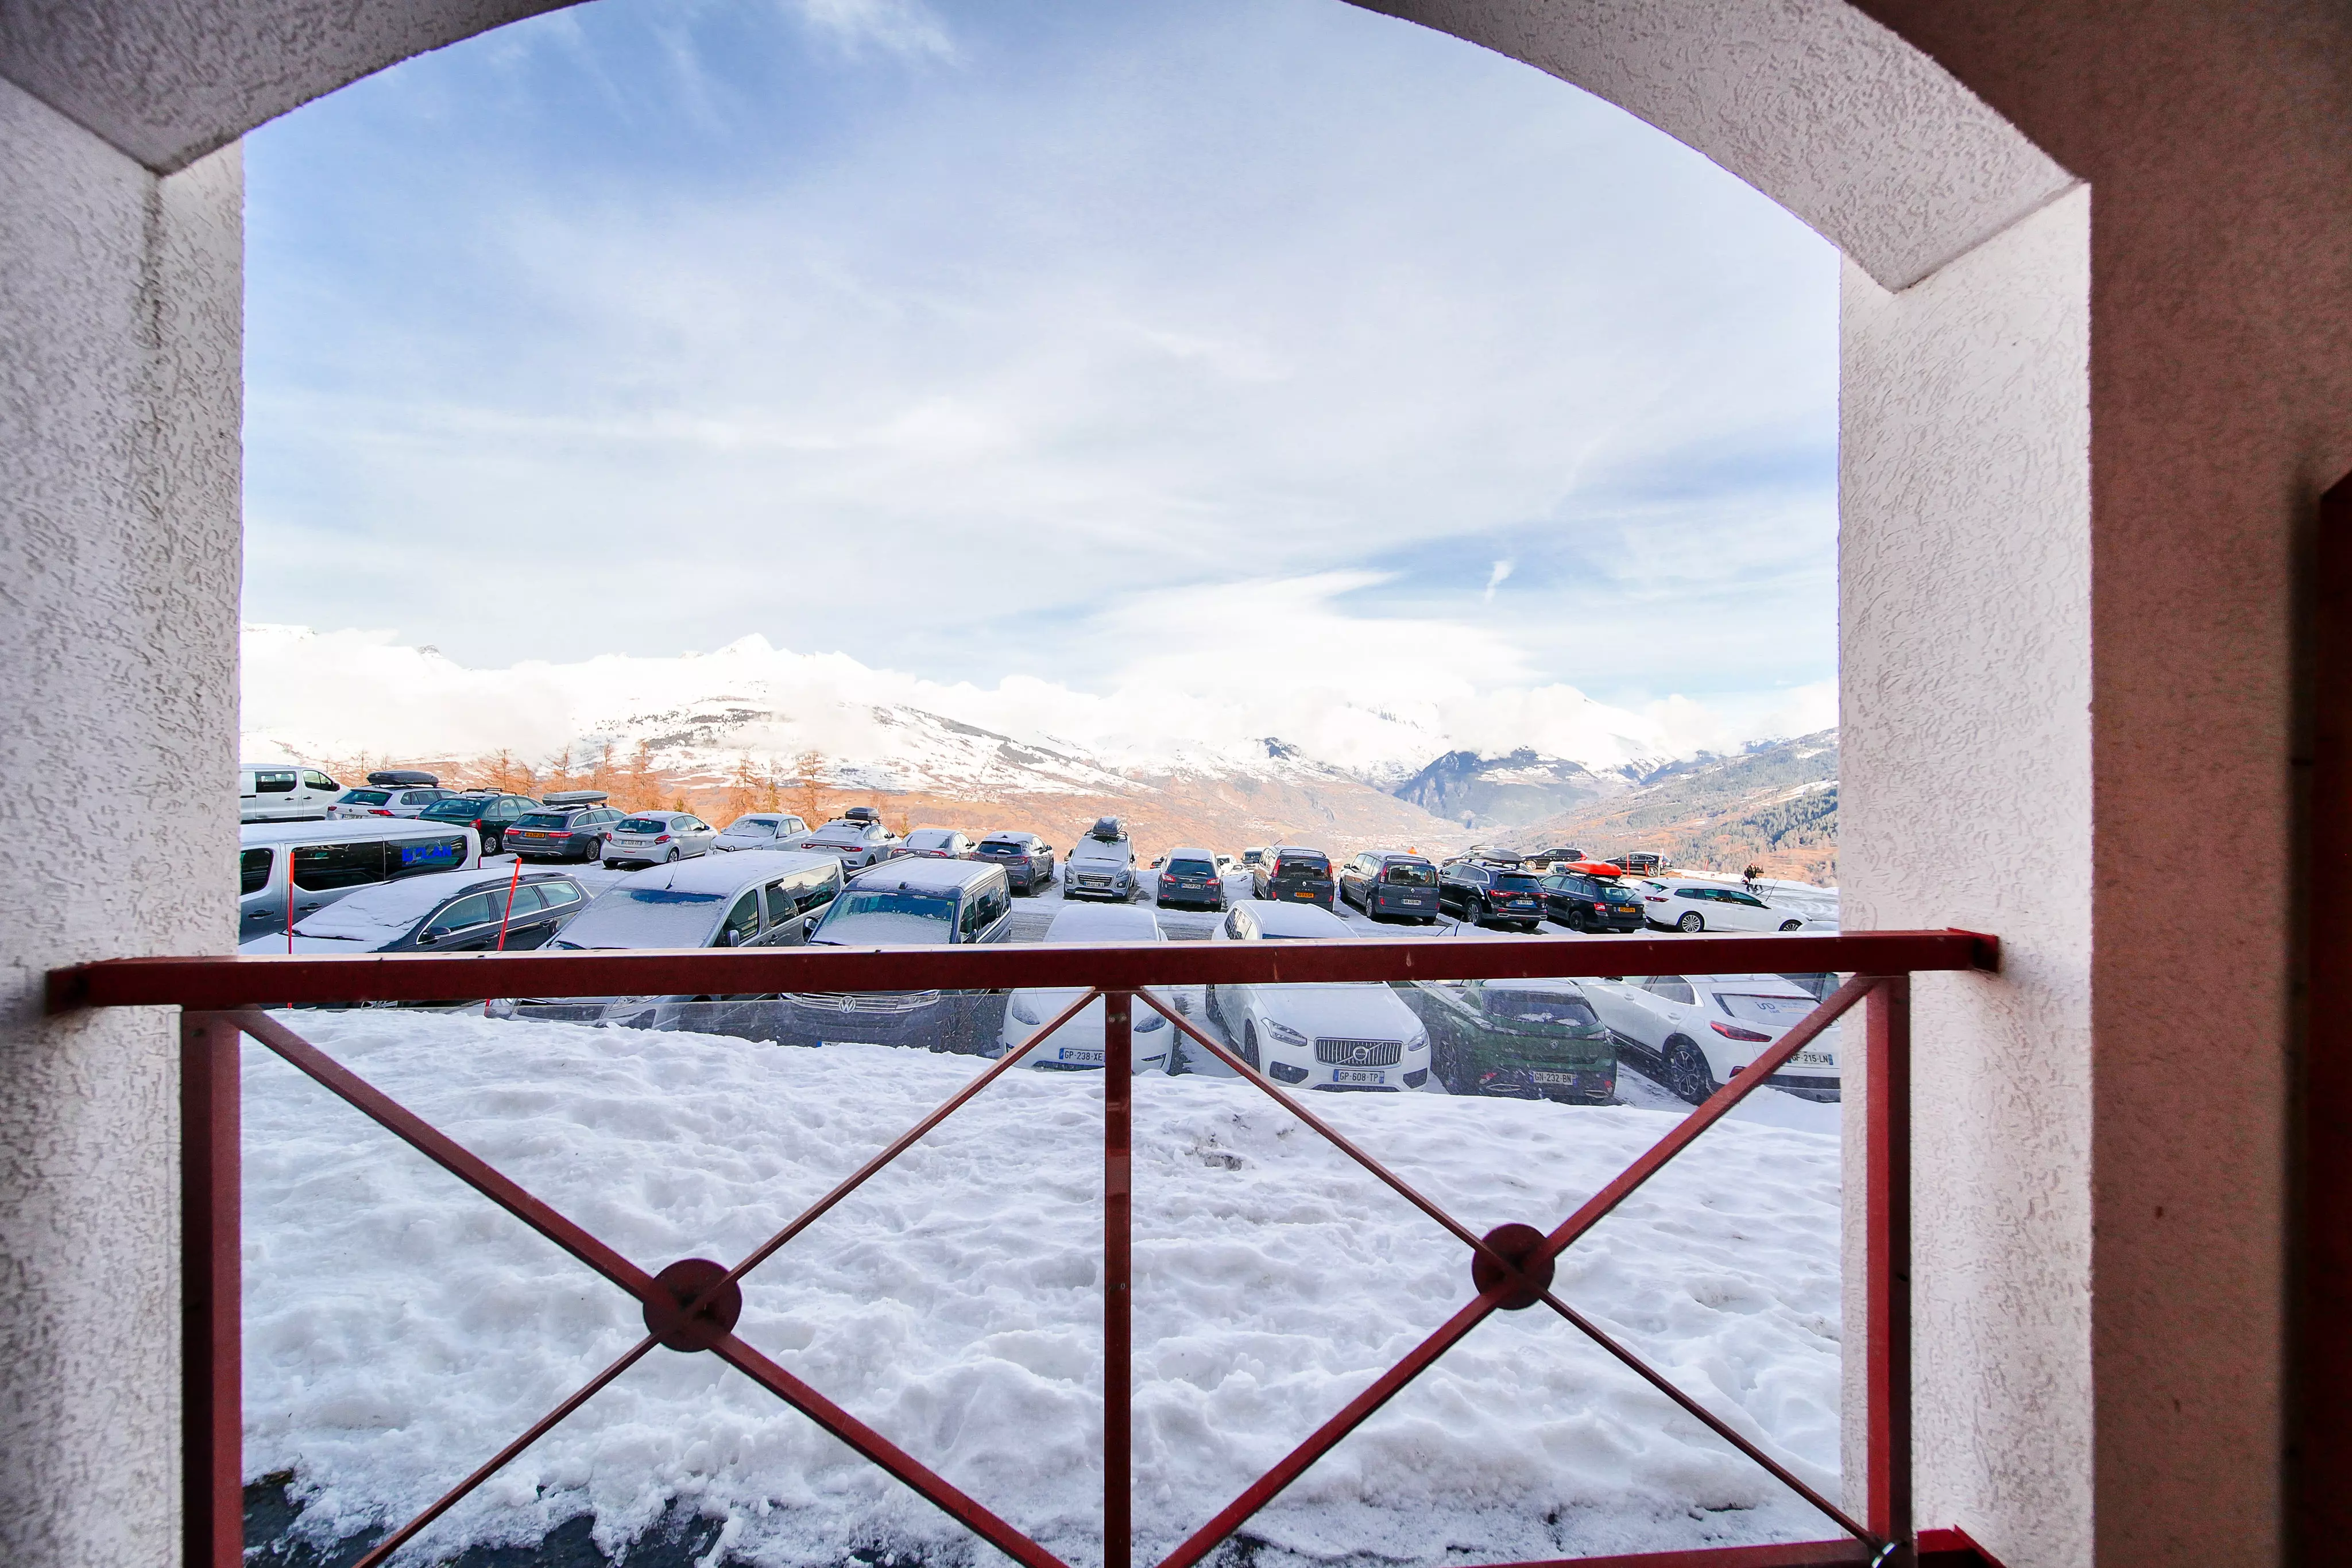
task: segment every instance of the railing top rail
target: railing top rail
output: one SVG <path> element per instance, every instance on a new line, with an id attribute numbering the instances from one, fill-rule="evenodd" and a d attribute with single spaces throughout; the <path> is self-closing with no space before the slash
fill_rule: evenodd
<path id="1" fill-rule="evenodd" d="M 205 1011 L 283 1004 L 647 995 L 755 995 L 773 992 L 1059 988 L 1129 990 L 1159 986 L 1574 977 L 1662 973 L 1998 971 L 2000 939 L 1990 935 L 1950 929 L 1811 935 L 1699 936 L 1497 940 L 1370 937 L 1346 941 L 1144 943 L 1100 946 L 1040 944 L 860 948 L 809 947 L 375 956 L 221 956 L 110 959 L 47 972 L 47 1008 L 53 1014 L 91 1007 L 173 1006 Z"/>

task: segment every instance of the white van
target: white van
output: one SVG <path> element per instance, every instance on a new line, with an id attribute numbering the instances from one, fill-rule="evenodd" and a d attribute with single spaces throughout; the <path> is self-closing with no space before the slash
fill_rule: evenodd
<path id="1" fill-rule="evenodd" d="M 480 864 L 478 835 L 467 823 L 373 817 L 360 821 L 247 824 L 241 829 L 239 943 L 277 931 L 362 887 L 428 873 L 477 869 Z"/>
<path id="2" fill-rule="evenodd" d="M 329 807 L 343 794 L 343 787 L 320 770 L 290 762 L 240 765 L 240 822 L 326 821 Z"/>

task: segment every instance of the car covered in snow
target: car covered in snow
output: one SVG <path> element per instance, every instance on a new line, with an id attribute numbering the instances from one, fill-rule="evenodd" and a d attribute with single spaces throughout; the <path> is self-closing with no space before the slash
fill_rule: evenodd
<path id="1" fill-rule="evenodd" d="M 940 946 L 1002 943 L 1011 936 L 1011 892 L 1003 868 L 984 862 L 898 858 L 856 874 L 806 937 L 812 946 Z M 923 988 L 916 991 L 786 993 L 784 1037 L 801 1043 L 859 1041 L 971 1052 L 995 1031 L 988 1015 L 1002 998 Z"/>
<path id="2" fill-rule="evenodd" d="M 1422 1088 L 1429 1077 L 1429 1035 L 1421 1022 L 1390 985 L 1373 982 L 1216 986 L 1207 988 L 1207 1010 L 1247 1064 L 1278 1084 L 1339 1091 L 1395 1091 Z M 1331 911 L 1313 904 L 1249 900 L 1235 902 L 1211 938 L 1225 941 L 1350 940 L 1355 931 Z"/>
<path id="3" fill-rule="evenodd" d="M 531 949 L 545 945 L 587 905 L 587 894 L 577 881 L 563 873 L 525 870 L 518 880 L 512 868 L 480 868 L 433 873 L 359 888 L 348 896 L 297 923 L 290 936 L 270 932 L 242 943 L 239 951 L 247 955 L 320 955 L 380 952 L 457 952 Z"/>
<path id="4" fill-rule="evenodd" d="M 791 841 L 785 847 L 803 852 L 834 854 L 849 872 L 864 869 L 891 859 L 900 852 L 901 840 L 887 829 L 871 809 L 856 808 L 822 827 Z"/>
<path id="5" fill-rule="evenodd" d="M 1034 833 L 1020 830 L 991 833 L 974 848 L 973 858 L 1003 866 L 1014 891 L 1025 894 L 1054 883 L 1056 863 L 1055 848 Z"/>
<path id="6" fill-rule="evenodd" d="M 1660 975 L 1584 981 L 1583 988 L 1624 1054 L 1643 1072 L 1695 1105 L 1707 1098 L 1819 1005 L 1808 989 L 1782 974 L 1717 976 Z M 1833 1024 L 1765 1082 L 1810 1101 L 1834 1102 L 1840 1098 L 1839 1026 Z"/>
<path id="7" fill-rule="evenodd" d="M 710 847 L 715 853 L 745 851 L 769 852 L 783 848 L 787 841 L 808 832 L 804 821 L 797 816 L 778 812 L 753 812 L 739 816 L 715 837 Z"/>
<path id="8" fill-rule="evenodd" d="M 910 831 L 903 839 L 901 853 L 912 857 L 943 859 L 962 859 L 971 857 L 975 846 L 968 836 L 959 831 L 940 828 L 919 828 Z"/>
<path id="9" fill-rule="evenodd" d="M 1253 895 L 1258 900 L 1315 904 L 1336 912 L 1339 894 L 1330 860 L 1324 852 L 1306 846 L 1280 845 L 1265 850 L 1253 870 Z"/>
<path id="10" fill-rule="evenodd" d="M 471 827 L 404 819 L 373 818 L 357 821 L 246 824 L 240 830 L 239 941 L 271 931 L 282 938 L 287 927 L 365 887 L 440 872 L 466 870 L 480 865 L 478 841 Z"/>
<path id="11" fill-rule="evenodd" d="M 1578 981 L 1568 979 L 1496 979 L 1414 983 L 1399 992 L 1430 1034 L 1433 1072 L 1450 1093 L 1496 1095 L 1599 1105 L 1614 1101 L 1618 1052 L 1612 1033 Z"/>
<path id="12" fill-rule="evenodd" d="M 1157 863 L 1156 901 L 1161 906 L 1188 906 L 1222 912 L 1226 906 L 1223 873 L 1213 852 L 1202 848 L 1178 848 L 1171 851 Z"/>
<path id="13" fill-rule="evenodd" d="M 1647 925 L 1695 934 L 1709 930 L 1799 932 L 1806 928 L 1810 917 L 1801 910 L 1779 908 L 1743 888 L 1709 881 L 1676 878 L 1652 881 L 1645 889 L 1644 915 Z"/>
<path id="14" fill-rule="evenodd" d="M 1415 852 L 1368 852 L 1359 855 L 1339 871 L 1339 899 L 1361 909 L 1370 919 L 1401 918 L 1426 925 L 1439 918 L 1438 869 L 1432 862 Z"/>
<path id="15" fill-rule="evenodd" d="M 643 866 L 667 863 L 708 855 L 718 836 L 717 831 L 690 812 L 664 810 L 635 813 L 613 825 L 607 836 L 602 862 L 609 869 L 623 866 Z"/>
<path id="16" fill-rule="evenodd" d="M 1093 945 L 1167 940 L 1150 911 L 1132 905 L 1069 904 L 1056 913 L 1044 938 L 1045 942 Z M 1098 997 L 1026 1057 L 1023 1065 L 1044 1069 L 1098 1069 L 1106 1065 L 1105 1002 Z M 1023 1045 L 1085 993 L 1083 988 L 1016 989 L 1009 995 L 998 1040 L 987 1054 L 1001 1056 Z M 1168 1066 L 1174 1032 L 1163 1014 L 1139 1002 L 1133 1005 L 1130 1026 L 1132 1071 Z"/>
<path id="17" fill-rule="evenodd" d="M 1102 817 L 1075 845 L 1064 868 L 1064 898 L 1130 901 L 1142 890 L 1133 847 L 1120 818 Z"/>

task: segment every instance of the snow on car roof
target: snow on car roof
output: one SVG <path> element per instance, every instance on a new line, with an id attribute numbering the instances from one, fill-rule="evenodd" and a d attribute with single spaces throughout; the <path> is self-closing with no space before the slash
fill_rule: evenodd
<path id="1" fill-rule="evenodd" d="M 1245 900 L 1262 932 L 1269 937 L 1288 938 L 1349 936 L 1355 934 L 1348 923 L 1331 912 L 1315 904 L 1281 903 L 1268 900 Z"/>
<path id="2" fill-rule="evenodd" d="M 362 821 L 250 823 L 241 825 L 241 844 L 246 847 L 297 841 L 321 842 L 404 837 L 446 837 L 465 825 L 415 819 L 376 819 Z"/>
<path id="3" fill-rule="evenodd" d="M 1044 939 L 1057 942 L 1157 941 L 1167 939 L 1150 911 L 1132 905 L 1100 904 L 1066 904 L 1053 918 Z"/>
<path id="4" fill-rule="evenodd" d="M 707 856 L 645 868 L 623 879 L 614 886 L 656 887 L 681 892 L 720 894 L 801 869 L 837 867 L 838 861 L 830 855 L 785 851 L 739 851 L 718 856 Z"/>
<path id="5" fill-rule="evenodd" d="M 886 888 L 904 886 L 911 890 L 952 891 L 962 889 L 991 876 L 1003 878 L 1001 867 L 971 861 L 908 858 L 887 861 L 855 874 L 847 884 L 854 887 Z"/>
<path id="6" fill-rule="evenodd" d="M 1168 850 L 1165 858 L 1171 861 L 1180 857 L 1211 860 L 1217 858 L 1213 852 L 1198 846 L 1186 846 Z"/>
<path id="7" fill-rule="evenodd" d="M 959 835 L 960 830 L 938 828 L 920 828 L 913 830 L 907 835 L 906 842 L 911 846 L 925 847 L 945 842 Z"/>
<path id="8" fill-rule="evenodd" d="M 515 879 L 511 868 L 431 873 L 364 886 L 296 923 L 297 935 L 361 934 L 405 929 L 444 900 L 467 892 L 501 890 Z M 524 873 L 525 883 L 562 879 L 562 873 Z"/>

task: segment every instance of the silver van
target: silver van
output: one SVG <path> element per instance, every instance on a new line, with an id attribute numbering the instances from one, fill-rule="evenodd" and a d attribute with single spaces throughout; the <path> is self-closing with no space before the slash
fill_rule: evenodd
<path id="1" fill-rule="evenodd" d="M 429 873 L 476 869 L 480 863 L 478 837 L 469 826 L 410 819 L 373 818 L 357 821 L 247 824 L 241 830 L 238 943 L 286 927 L 361 887 Z"/>

